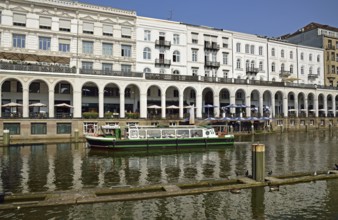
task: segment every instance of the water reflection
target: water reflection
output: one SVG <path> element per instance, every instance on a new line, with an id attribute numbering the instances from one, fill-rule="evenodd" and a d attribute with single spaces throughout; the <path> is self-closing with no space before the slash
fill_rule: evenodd
<path id="1" fill-rule="evenodd" d="M 38 145 L 4 148 L 0 149 L 0 191 L 19 193 L 76 189 L 125 185 L 171 184 L 229 177 L 234 179 L 236 171 L 242 175 L 247 170 L 251 171 L 251 142 L 258 142 L 266 144 L 266 170 L 272 170 L 274 175 L 283 174 L 292 172 L 328 170 L 338 163 L 337 134 L 332 132 L 312 132 L 305 133 L 288 133 L 272 135 L 244 136 L 237 138 L 241 143 L 223 148 L 209 149 L 147 152 L 125 151 L 117 152 L 87 149 L 84 144 L 76 145 L 70 143 Z M 333 180 L 287 186 L 283 186 L 279 192 L 268 192 L 266 188 L 250 190 L 242 190 L 242 194 L 232 194 L 228 192 L 221 192 L 182 197 L 129 202 L 98 204 L 69 207 L 50 208 L 46 210 L 34 209 L 20 211 L 16 216 L 20 218 L 21 213 L 49 218 L 67 216 L 73 218 L 106 218 L 107 216 L 133 218 L 154 218 L 203 219 L 234 218 L 238 219 L 287 218 L 322 216 L 329 218 L 338 216 L 338 206 L 335 201 L 338 196 L 338 180 Z M 14 216 L 12 211 L 0 211 L 0 218 L 9 218 Z"/>

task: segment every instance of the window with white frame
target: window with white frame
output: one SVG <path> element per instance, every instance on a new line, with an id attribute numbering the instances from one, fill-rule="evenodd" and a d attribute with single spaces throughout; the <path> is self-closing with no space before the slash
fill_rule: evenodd
<path id="1" fill-rule="evenodd" d="M 236 61 L 236 69 L 241 69 L 241 59 L 238 58 Z"/>
<path id="2" fill-rule="evenodd" d="M 112 72 L 113 68 L 113 64 L 109 63 L 102 63 L 102 70 L 105 72 Z"/>
<path id="3" fill-rule="evenodd" d="M 151 31 L 149 30 L 144 30 L 144 41 L 151 41 Z"/>
<path id="4" fill-rule="evenodd" d="M 69 52 L 70 50 L 70 40 L 68 39 L 59 39 L 59 51 L 62 52 Z"/>
<path id="5" fill-rule="evenodd" d="M 131 38 L 131 28 L 129 27 L 122 27 L 121 30 L 121 37 L 124 38 Z"/>
<path id="6" fill-rule="evenodd" d="M 284 58 L 285 54 L 283 48 L 281 51 L 281 58 Z"/>
<path id="7" fill-rule="evenodd" d="M 246 60 L 246 69 L 247 71 L 250 67 L 250 61 L 248 60 Z"/>
<path id="8" fill-rule="evenodd" d="M 145 49 L 144 47 L 143 54 L 143 59 L 146 60 L 150 60 L 151 58 L 151 49 L 147 47 Z"/>
<path id="9" fill-rule="evenodd" d="M 229 53 L 225 52 L 223 52 L 222 55 L 223 55 L 223 59 L 221 60 L 223 60 L 223 64 L 226 65 L 228 65 L 228 59 Z"/>
<path id="10" fill-rule="evenodd" d="M 122 64 L 121 67 L 121 71 L 127 73 L 131 72 L 131 65 L 126 64 Z"/>
<path id="11" fill-rule="evenodd" d="M 49 37 L 39 37 L 39 49 L 42 50 L 50 50 L 51 42 L 51 38 Z"/>
<path id="12" fill-rule="evenodd" d="M 88 22 L 83 22 L 83 33 L 86 34 L 94 34 L 94 23 Z"/>
<path id="13" fill-rule="evenodd" d="M 271 51 L 271 56 L 273 56 L 274 58 L 275 54 L 275 48 L 272 48 Z"/>
<path id="14" fill-rule="evenodd" d="M 271 71 L 274 72 L 275 72 L 276 69 L 275 64 L 276 63 L 272 62 L 271 67 Z"/>
<path id="15" fill-rule="evenodd" d="M 263 61 L 260 61 L 259 64 L 259 71 L 263 71 Z"/>
<path id="16" fill-rule="evenodd" d="M 13 34 L 13 47 L 16 48 L 25 48 L 25 38 L 26 36 L 22 34 Z"/>
<path id="17" fill-rule="evenodd" d="M 41 29 L 45 29 L 50 30 L 52 25 L 52 19 L 49 17 L 39 17 L 39 28 Z"/>
<path id="18" fill-rule="evenodd" d="M 92 70 L 93 68 L 93 62 L 83 61 L 82 62 L 82 69 L 88 70 Z"/>
<path id="19" fill-rule="evenodd" d="M 236 52 L 241 52 L 241 43 L 236 43 Z"/>
<path id="20" fill-rule="evenodd" d="M 309 69 L 309 75 L 312 75 L 313 73 L 313 68 L 311 66 Z"/>
<path id="21" fill-rule="evenodd" d="M 223 48 L 228 48 L 228 43 L 229 39 L 227 37 L 223 37 L 222 39 L 223 45 L 222 44 Z"/>
<path id="22" fill-rule="evenodd" d="M 222 70 L 223 74 L 223 78 L 228 78 L 229 70 Z"/>
<path id="23" fill-rule="evenodd" d="M 60 19 L 59 22 L 59 31 L 68 32 L 70 32 L 71 28 L 71 21 L 69 20 Z"/>
<path id="24" fill-rule="evenodd" d="M 255 54 L 255 47 L 256 46 L 252 45 L 250 47 L 250 52 L 251 54 Z"/>
<path id="25" fill-rule="evenodd" d="M 309 61 L 312 61 L 312 54 L 309 54 Z"/>
<path id="26" fill-rule="evenodd" d="M 113 54 L 113 44 L 111 43 L 102 43 L 102 55 L 108 56 L 112 56 Z"/>
<path id="27" fill-rule="evenodd" d="M 285 64 L 283 62 L 281 65 L 281 72 L 284 72 L 285 68 Z"/>
<path id="28" fill-rule="evenodd" d="M 259 55 L 263 55 L 263 47 L 261 45 L 259 48 Z"/>
<path id="29" fill-rule="evenodd" d="M 304 66 L 301 66 L 301 74 L 304 75 Z"/>
<path id="30" fill-rule="evenodd" d="M 317 55 L 317 62 L 320 62 L 320 55 Z M 338 59 L 336 61 L 338 61 Z M 337 55 L 338 56 L 338 55 Z M 338 57 L 337 57 L 338 58 Z"/>
<path id="31" fill-rule="evenodd" d="M 197 76 L 198 74 L 198 69 L 200 68 L 192 67 L 192 74 L 193 76 Z"/>
<path id="32" fill-rule="evenodd" d="M 198 33 L 191 33 L 192 41 L 193 44 L 198 44 Z"/>
<path id="33" fill-rule="evenodd" d="M 245 46 L 245 53 L 249 53 L 250 46 L 251 45 L 247 44 Z"/>
<path id="34" fill-rule="evenodd" d="M 173 62 L 180 62 L 180 52 L 178 51 L 174 51 L 173 54 Z"/>
<path id="35" fill-rule="evenodd" d="M 211 54 L 212 62 L 216 62 L 217 60 L 217 52 L 212 52 Z"/>
<path id="36" fill-rule="evenodd" d="M 300 55 L 300 59 L 303 60 L 304 60 L 304 55 L 303 51 Z"/>
<path id="37" fill-rule="evenodd" d="M 177 45 L 180 44 L 180 36 L 178 34 L 174 34 L 173 37 L 173 44 Z"/>
<path id="38" fill-rule="evenodd" d="M 13 26 L 20 26 L 25 27 L 26 25 L 26 16 L 27 15 L 23 14 L 14 13 L 13 16 Z"/>
<path id="39" fill-rule="evenodd" d="M 147 67 L 145 69 L 144 67 L 143 73 L 151 73 L 151 69 Z"/>
<path id="40" fill-rule="evenodd" d="M 121 56 L 124 57 L 131 57 L 131 46 L 129 45 L 121 45 Z"/>
<path id="41" fill-rule="evenodd" d="M 93 54 L 93 42 L 89 41 L 83 41 L 82 44 L 82 52 L 86 54 Z"/>
<path id="42" fill-rule="evenodd" d="M 198 60 L 198 49 L 192 49 L 192 62 L 197 62 Z"/>
<path id="43" fill-rule="evenodd" d="M 293 59 L 293 51 L 290 51 L 290 59 Z"/>
<path id="44" fill-rule="evenodd" d="M 292 74 L 293 73 L 293 69 L 294 69 L 292 64 L 291 66 L 290 64 L 290 73 Z"/>
<path id="45" fill-rule="evenodd" d="M 252 60 L 250 65 L 251 69 L 254 69 L 255 67 L 255 62 L 256 61 Z"/>
<path id="46" fill-rule="evenodd" d="M 113 36 L 113 25 L 107 24 L 103 24 L 102 35 L 105 36 Z"/>

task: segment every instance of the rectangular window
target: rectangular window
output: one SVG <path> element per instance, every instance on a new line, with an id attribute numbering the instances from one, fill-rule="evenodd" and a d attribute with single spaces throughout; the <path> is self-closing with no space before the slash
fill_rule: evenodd
<path id="1" fill-rule="evenodd" d="M 224 37 L 222 38 L 223 44 L 223 48 L 228 48 L 228 38 Z"/>
<path id="2" fill-rule="evenodd" d="M 82 69 L 88 70 L 92 70 L 93 68 L 93 62 L 90 62 L 82 61 Z"/>
<path id="3" fill-rule="evenodd" d="M 250 47 L 250 52 L 251 54 L 255 54 L 255 47 L 256 46 L 252 45 Z"/>
<path id="4" fill-rule="evenodd" d="M 52 19 L 47 17 L 40 17 L 39 20 L 39 27 L 40 29 L 44 29 L 51 30 L 52 23 Z"/>
<path id="5" fill-rule="evenodd" d="M 223 70 L 223 78 L 228 78 L 228 76 L 229 70 Z"/>
<path id="6" fill-rule="evenodd" d="M 192 74 L 193 76 L 197 76 L 198 74 L 198 68 L 194 68 L 193 66 L 192 70 Z"/>
<path id="7" fill-rule="evenodd" d="M 83 33 L 86 34 L 94 34 L 94 24 L 92 23 L 87 22 L 83 22 Z"/>
<path id="8" fill-rule="evenodd" d="M 26 25 L 26 15 L 22 14 L 20 14 L 14 13 L 13 16 L 13 26 L 20 26 L 25 27 Z"/>
<path id="9" fill-rule="evenodd" d="M 192 62 L 197 62 L 198 60 L 198 50 L 196 49 L 192 49 Z"/>
<path id="10" fill-rule="evenodd" d="M 192 43 L 194 44 L 198 44 L 198 33 L 192 33 Z"/>
<path id="11" fill-rule="evenodd" d="M 68 39 L 59 39 L 59 51 L 62 52 L 70 52 L 70 40 Z"/>
<path id="12" fill-rule="evenodd" d="M 83 53 L 88 54 L 93 54 L 93 42 L 87 41 L 83 41 L 82 50 Z"/>
<path id="13" fill-rule="evenodd" d="M 13 47 L 16 48 L 25 48 L 25 35 L 19 34 L 13 34 Z"/>
<path id="14" fill-rule="evenodd" d="M 180 44 L 180 36 L 178 34 L 174 34 L 173 37 L 173 44 L 177 45 Z"/>
<path id="15" fill-rule="evenodd" d="M 259 48 L 259 55 L 263 55 L 263 47 L 261 45 Z"/>
<path id="16" fill-rule="evenodd" d="M 111 56 L 113 55 L 113 44 L 109 43 L 103 43 L 102 46 L 102 55 Z"/>
<path id="17" fill-rule="evenodd" d="M 60 19 L 59 24 L 59 31 L 68 32 L 70 32 L 71 28 L 71 22 L 70 20 L 66 20 Z"/>
<path id="18" fill-rule="evenodd" d="M 238 43 L 236 45 L 236 52 L 241 52 L 241 45 L 242 44 Z"/>
<path id="19" fill-rule="evenodd" d="M 121 56 L 124 57 L 131 57 L 131 46 L 129 45 L 121 45 Z"/>
<path id="20" fill-rule="evenodd" d="M 102 63 L 102 70 L 105 72 L 112 72 L 113 66 L 111 63 Z"/>
<path id="21" fill-rule="evenodd" d="M 228 65 L 228 55 L 230 54 L 223 52 L 223 63 L 224 65 Z"/>
<path id="22" fill-rule="evenodd" d="M 39 49 L 42 50 L 50 50 L 51 42 L 51 38 L 49 37 L 39 37 Z"/>
<path id="23" fill-rule="evenodd" d="M 131 65 L 122 64 L 121 67 L 121 72 L 127 73 L 131 72 Z"/>
<path id="24" fill-rule="evenodd" d="M 72 128 L 71 123 L 57 123 L 57 134 L 71 134 L 72 132 Z"/>
<path id="25" fill-rule="evenodd" d="M 131 38 L 131 28 L 127 27 L 122 27 L 121 32 L 121 37 L 124 38 Z"/>
<path id="26" fill-rule="evenodd" d="M 37 134 L 47 134 L 47 124 L 45 123 L 31 123 L 31 133 L 32 135 Z"/>
<path id="27" fill-rule="evenodd" d="M 13 135 L 20 135 L 20 123 L 4 123 L 4 130 L 9 130 L 10 134 Z"/>
<path id="28" fill-rule="evenodd" d="M 103 25 L 103 36 L 113 36 L 113 27 L 112 25 L 104 24 Z"/>
<path id="29" fill-rule="evenodd" d="M 145 30 L 144 33 L 144 40 L 147 41 L 151 41 L 151 32 L 149 30 Z"/>

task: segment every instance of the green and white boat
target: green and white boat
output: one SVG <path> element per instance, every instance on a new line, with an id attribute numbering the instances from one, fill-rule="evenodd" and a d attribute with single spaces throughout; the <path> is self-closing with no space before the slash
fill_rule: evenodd
<path id="1" fill-rule="evenodd" d="M 133 126 L 127 127 L 124 132 L 124 136 L 121 135 L 121 128 L 118 126 L 112 126 L 107 125 L 101 126 L 101 130 L 100 134 L 90 135 L 84 135 L 90 148 L 96 148 L 122 149 L 143 148 L 178 148 L 218 146 L 233 145 L 234 143 L 234 136 L 230 134 L 225 135 L 223 134 L 216 134 L 214 128 L 194 126 L 178 126 L 161 128 L 157 127 L 149 127 Z"/>

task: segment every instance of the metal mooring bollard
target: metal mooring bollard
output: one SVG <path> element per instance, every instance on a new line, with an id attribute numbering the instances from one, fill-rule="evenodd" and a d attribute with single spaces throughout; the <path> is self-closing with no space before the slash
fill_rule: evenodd
<path id="1" fill-rule="evenodd" d="M 264 182 L 265 180 L 265 145 L 263 144 L 253 144 L 252 147 L 252 171 L 253 179 L 257 180 L 255 181 Z"/>

